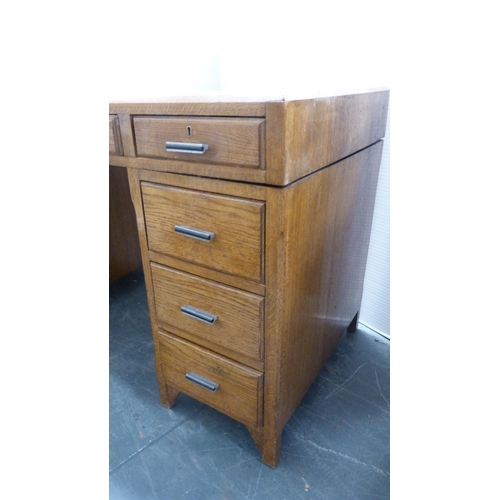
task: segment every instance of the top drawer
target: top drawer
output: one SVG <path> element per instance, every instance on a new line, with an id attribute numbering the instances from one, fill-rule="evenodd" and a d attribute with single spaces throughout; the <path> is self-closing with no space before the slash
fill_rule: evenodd
<path id="1" fill-rule="evenodd" d="M 133 117 L 134 129 L 138 156 L 143 157 L 160 158 L 227 165 L 251 168 L 264 168 L 264 120 L 255 118 L 210 118 L 188 117 Z M 172 145 L 167 143 L 178 143 Z"/>

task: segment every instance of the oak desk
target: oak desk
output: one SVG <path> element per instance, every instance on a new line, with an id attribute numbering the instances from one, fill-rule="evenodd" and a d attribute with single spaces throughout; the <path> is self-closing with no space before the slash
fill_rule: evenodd
<path id="1" fill-rule="evenodd" d="M 219 97 L 166 99 L 141 102 L 114 102 L 110 104 L 110 166 L 127 168 L 132 199 L 135 209 L 155 347 L 155 357 L 161 404 L 172 407 L 181 391 L 245 424 L 268 465 L 275 467 L 280 457 L 281 432 L 345 330 L 355 331 L 360 306 L 372 218 L 390 92 L 384 89 L 370 91 L 313 98 L 245 99 Z"/>

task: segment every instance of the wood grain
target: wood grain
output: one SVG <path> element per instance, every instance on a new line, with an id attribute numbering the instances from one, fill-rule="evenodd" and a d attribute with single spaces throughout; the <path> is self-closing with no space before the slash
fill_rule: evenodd
<path id="1" fill-rule="evenodd" d="M 263 145 L 261 139 L 263 135 L 261 131 L 264 127 L 264 120 L 260 119 L 175 117 L 135 117 L 133 121 L 138 156 L 186 161 L 207 162 L 218 164 L 226 164 L 251 168 L 263 168 L 261 157 Z M 202 154 L 197 154 L 170 152 L 166 150 L 166 141 L 186 143 L 202 143 L 208 145 L 208 150 Z"/>
<path id="2" fill-rule="evenodd" d="M 122 148 L 121 137 L 120 132 L 118 116 L 114 115 L 109 115 L 109 153 L 113 155 L 123 155 Z"/>
<path id="3" fill-rule="evenodd" d="M 147 170 L 138 170 L 139 179 L 148 182 L 216 194 L 226 195 L 251 200 L 265 201 L 268 187 L 238 182 L 229 182 L 218 179 L 211 179 L 195 176 L 177 175 L 170 173 Z M 260 295 L 265 295 L 266 287 L 264 283 L 257 283 L 246 278 L 225 273 L 176 258 L 171 256 L 149 251 L 150 260 L 170 267 L 236 288 Z"/>
<path id="4" fill-rule="evenodd" d="M 149 251 L 148 256 L 150 261 L 194 275 L 216 282 L 261 296 L 265 296 L 266 292 L 266 285 L 262 283 L 257 283 L 248 279 L 232 275 L 176 258 L 171 256 Z"/>
<path id="5" fill-rule="evenodd" d="M 389 91 L 384 91 L 374 92 L 310 100 L 292 101 L 285 104 L 286 165 L 284 172 L 283 186 L 350 155 L 376 142 L 384 137 L 388 109 Z"/>
<path id="6" fill-rule="evenodd" d="M 327 97 L 305 98 L 271 98 L 257 102 L 252 100 L 231 102 L 219 97 L 214 100 L 200 98 L 192 102 L 166 99 L 155 104 L 151 102 L 121 103 L 110 103 L 110 113 L 119 113 L 124 145 L 124 157 L 113 157 L 113 164 L 133 168 L 147 169 L 280 186 L 284 186 L 373 144 L 384 137 L 388 109 L 389 91 L 385 89 L 375 89 L 356 93 L 346 92 Z M 155 124 L 153 131 L 148 128 L 156 123 L 160 124 L 164 120 L 174 120 L 180 125 L 176 133 L 183 134 L 189 120 L 210 121 L 221 124 L 218 130 L 210 133 L 210 141 L 215 139 L 222 144 L 235 144 L 231 152 L 205 153 L 205 159 L 197 158 L 187 159 L 177 153 L 167 153 L 164 149 L 166 139 Z M 224 123 L 239 123 L 244 130 L 247 123 L 260 123 L 259 131 L 251 140 L 235 141 L 233 127 L 224 127 Z M 148 130 L 136 131 L 142 154 L 149 156 L 136 158 L 133 139 L 124 117 L 135 115 L 156 115 L 136 117 L 137 123 L 142 123 Z M 252 150 L 252 159 L 248 160 L 246 147 Z M 258 135 L 259 151 L 257 160 L 256 135 Z M 257 120 L 256 116 L 265 117 L 265 128 L 263 120 Z M 241 114 L 246 104 L 248 113 Z M 213 118 L 200 118 L 207 115 Z"/>
<path id="7" fill-rule="evenodd" d="M 321 368 L 324 339 L 325 314 L 331 277 L 332 261 L 335 257 L 331 252 L 330 244 L 337 220 L 332 217 L 332 208 L 341 195 L 331 189 L 330 177 L 334 171 L 335 166 L 297 182 L 281 190 L 284 206 L 283 240 L 282 253 L 278 258 L 284 267 L 280 287 L 281 292 L 287 291 L 280 320 L 280 350 L 282 354 L 279 370 L 279 405 L 281 409 L 277 428 L 282 428 L 303 397 L 310 385 Z"/>
<path id="8" fill-rule="evenodd" d="M 204 96 L 190 96 L 168 97 L 163 99 L 157 98 L 151 100 L 121 101 L 110 102 L 109 109 L 110 114 L 114 114 L 121 113 L 133 115 L 177 115 L 200 116 L 221 116 L 264 117 L 267 98 L 263 99 L 262 98 L 252 99 L 247 96 L 241 97 L 233 97 L 222 95 L 218 95 L 210 96 L 206 95 Z M 278 96 L 272 99 L 280 99 Z"/>
<path id="9" fill-rule="evenodd" d="M 257 447 L 261 454 L 262 452 L 263 454 L 264 446 L 264 436 L 262 430 L 260 429 L 253 428 L 249 426 L 247 426 L 247 430 L 248 430 Z"/>
<path id="10" fill-rule="evenodd" d="M 258 282 L 263 282 L 263 271 L 261 245 L 263 239 L 264 203 L 158 185 L 142 183 L 142 192 L 149 249 L 223 272 L 251 279 Z M 205 242 L 177 234 L 174 229 L 177 224 L 215 233 L 215 237 L 211 242 Z"/>
<path id="11" fill-rule="evenodd" d="M 262 373 L 234 362 L 228 359 L 166 333 L 162 332 L 160 336 L 160 353 L 163 373 L 168 384 L 243 423 L 255 428 L 261 424 L 262 412 L 262 385 L 263 377 Z M 193 372 L 219 384 L 219 388 L 214 392 L 209 391 L 187 380 L 185 376 L 188 372 Z"/>
<path id="12" fill-rule="evenodd" d="M 142 172 L 151 171 L 183 174 L 187 176 L 194 176 L 206 178 L 222 179 L 252 183 L 265 183 L 266 175 L 266 170 L 247 168 L 241 168 L 236 166 L 215 164 L 192 161 L 188 162 L 184 161 L 157 159 L 152 158 L 119 156 L 110 155 L 109 160 L 110 164 L 123 167 L 139 169 Z"/>
<path id="13" fill-rule="evenodd" d="M 354 322 L 354 327 L 360 310 L 376 193 L 383 144 L 382 140 L 376 144 L 345 160 L 334 178 L 332 188 L 343 194 L 331 216 L 337 221 L 330 250 L 336 257 L 332 268 L 326 315 L 325 343 L 323 357 L 324 362 L 328 358 L 343 332 Z"/>
<path id="14" fill-rule="evenodd" d="M 113 125 L 115 120 L 117 120 L 117 119 L 116 115 L 110 115 L 109 118 L 109 153 L 112 154 L 117 154 L 115 135 L 115 133 Z"/>
<path id="15" fill-rule="evenodd" d="M 109 166 L 109 277 L 110 283 L 141 267 L 142 263 L 139 242 L 135 212 L 132 204 L 127 174 L 126 170 L 119 167 L 115 167 Z"/>
<path id="16" fill-rule="evenodd" d="M 120 127 L 120 131 L 122 143 L 122 158 L 127 157 L 135 157 L 136 155 L 134 136 L 132 125 L 132 117 L 126 114 L 120 113 L 118 117 Z M 115 163 L 116 166 L 122 166 L 118 163 Z"/>
<path id="17" fill-rule="evenodd" d="M 265 323 L 265 368 L 263 445 L 262 458 L 263 462 L 272 467 L 276 467 L 280 459 L 281 447 L 282 423 L 280 402 L 282 398 L 280 378 L 282 364 L 284 355 L 281 338 L 283 334 L 283 309 L 289 290 L 284 290 L 283 285 L 285 281 L 285 263 L 281 258 L 284 254 L 284 216 L 286 209 L 282 188 L 266 188 L 266 248 L 265 252 L 266 260 L 266 300 Z"/>
<path id="18" fill-rule="evenodd" d="M 158 103 L 117 103 L 110 106 L 110 113 L 118 114 L 125 156 L 110 155 L 110 163 L 127 167 L 138 223 L 154 340 L 161 403 L 172 407 L 180 390 L 246 424 L 265 462 L 274 468 L 280 460 L 282 431 L 345 330 L 355 328 L 360 308 L 365 269 L 389 95 L 387 89 L 309 99 L 283 99 L 239 102 L 166 100 Z M 242 168 L 223 163 L 229 156 L 212 163 L 174 159 L 136 157 L 133 114 L 152 116 L 135 118 L 139 124 L 161 123 L 167 114 L 177 115 L 171 123 L 185 131 L 186 123 L 202 124 L 209 119 L 221 124 L 235 123 L 258 125 L 259 168 Z M 214 325 L 195 324 L 178 312 L 184 302 L 219 316 Z M 184 225 L 216 233 L 210 244 L 175 234 L 174 225 Z M 191 370 L 220 384 L 215 394 L 184 379 Z M 231 141 L 228 127 L 220 125 L 214 133 L 215 141 Z M 156 132 L 146 128 L 140 143 L 157 142 Z"/>
<path id="19" fill-rule="evenodd" d="M 132 201 L 136 214 L 140 246 L 146 287 L 149 312 L 152 330 L 155 353 L 155 365 L 157 377 L 160 400 L 161 404 L 169 408 L 175 404 L 178 392 L 175 388 L 168 388 L 163 377 L 159 352 L 160 347 L 154 293 L 150 264 L 148 257 L 148 250 L 141 191 L 138 171 L 134 169 L 127 170 Z"/>
<path id="20" fill-rule="evenodd" d="M 248 362 L 249 358 L 261 362 L 263 347 L 263 324 L 264 298 L 194 276 L 152 263 L 153 283 L 158 321 L 158 325 L 161 329 L 173 332 L 184 338 L 241 362 Z M 181 313 L 181 307 L 189 305 L 216 315 L 218 319 L 212 324 L 207 324 Z"/>
<path id="21" fill-rule="evenodd" d="M 177 175 L 165 172 L 156 172 L 149 170 L 140 170 L 138 175 L 141 181 L 147 181 L 154 183 L 162 184 L 199 191 L 230 196 L 252 200 L 259 200 L 264 201 L 266 198 L 267 187 L 247 183 L 235 182 L 230 182 L 220 179 L 212 179 L 200 176 Z"/>
<path id="22" fill-rule="evenodd" d="M 280 409 L 278 429 L 284 426 L 307 391 L 340 338 L 360 309 L 369 238 L 382 146 L 381 142 L 315 174 L 299 181 L 281 190 L 284 197 L 284 221 L 282 254 L 276 258 L 284 264 L 278 291 L 286 296 L 279 322 L 280 334 L 277 349 L 281 354 L 279 366 L 279 387 L 277 404 Z"/>
<path id="23" fill-rule="evenodd" d="M 266 104 L 266 180 L 266 184 L 275 185 L 283 185 L 286 171 L 286 142 L 285 144 L 286 107 L 284 102 L 271 102 Z"/>

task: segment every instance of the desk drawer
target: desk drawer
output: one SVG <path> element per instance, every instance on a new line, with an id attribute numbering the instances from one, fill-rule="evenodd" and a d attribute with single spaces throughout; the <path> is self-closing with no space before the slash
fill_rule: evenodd
<path id="1" fill-rule="evenodd" d="M 252 118 L 202 118 L 180 117 L 134 117 L 134 129 L 138 156 L 195 162 L 203 162 L 252 168 L 263 168 L 264 157 L 263 148 L 264 120 Z M 167 142 L 177 144 L 169 145 L 168 151 L 166 146 Z M 190 147 L 195 147 L 195 151 L 189 151 Z"/>
<path id="2" fill-rule="evenodd" d="M 109 115 L 109 153 L 115 155 L 123 155 L 122 150 L 121 137 L 118 117 L 115 115 Z"/>
<path id="3" fill-rule="evenodd" d="M 262 415 L 262 387 L 263 377 L 262 373 L 229 360 L 195 345 L 165 333 L 159 333 L 160 353 L 162 370 L 166 383 L 245 424 L 255 427 L 261 425 Z M 191 380 L 185 378 L 188 373 Z M 208 388 L 198 384 L 206 384 Z"/>
<path id="4" fill-rule="evenodd" d="M 152 263 L 151 268 L 158 323 L 160 328 L 167 330 L 212 350 L 242 362 L 248 362 L 246 358 L 258 361 L 262 360 L 261 350 L 263 329 L 264 298 L 259 296 L 226 286 Z"/>
<path id="5" fill-rule="evenodd" d="M 264 203 L 255 201 L 147 183 L 142 183 L 142 193 L 148 245 L 150 250 L 230 274 L 250 279 L 259 282 L 263 281 L 263 250 L 264 214 Z M 197 239 L 195 235 L 201 235 L 202 239 Z"/>

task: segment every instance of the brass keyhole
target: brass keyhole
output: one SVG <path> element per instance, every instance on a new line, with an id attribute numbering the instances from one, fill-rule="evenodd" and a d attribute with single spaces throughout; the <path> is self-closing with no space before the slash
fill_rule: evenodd
<path id="1" fill-rule="evenodd" d="M 191 126 L 187 126 L 186 130 L 188 138 L 189 136 L 190 138 L 192 134 L 192 130 Z"/>

